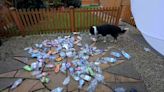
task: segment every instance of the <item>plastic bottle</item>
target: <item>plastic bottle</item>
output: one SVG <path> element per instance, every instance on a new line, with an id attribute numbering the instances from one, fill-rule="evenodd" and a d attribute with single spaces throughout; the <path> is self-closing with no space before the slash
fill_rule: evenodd
<path id="1" fill-rule="evenodd" d="M 81 78 L 87 81 L 90 81 L 92 79 L 89 75 L 85 75 L 84 74 L 80 75 Z"/>
<path id="2" fill-rule="evenodd" d="M 19 79 L 15 81 L 12 86 L 11 89 L 15 89 L 16 87 L 22 83 L 23 79 Z"/>
<path id="3" fill-rule="evenodd" d="M 50 92 L 63 92 L 63 88 L 62 87 L 58 87 L 54 89 Z"/>
<path id="4" fill-rule="evenodd" d="M 121 51 L 124 57 L 128 59 L 132 58 L 131 57 L 130 55 L 123 50 Z"/>
<path id="5" fill-rule="evenodd" d="M 83 79 L 80 79 L 79 82 L 79 86 L 77 87 L 81 89 L 85 82 Z"/>
<path id="6" fill-rule="evenodd" d="M 95 92 L 96 86 L 97 88 L 98 81 L 95 79 L 93 79 L 90 83 L 88 87 L 87 92 Z"/>
<path id="7" fill-rule="evenodd" d="M 65 78 L 63 82 L 63 85 L 68 85 L 70 81 L 70 76 L 69 76 Z"/>
<path id="8" fill-rule="evenodd" d="M 41 71 L 33 71 L 32 74 L 34 76 L 41 74 Z"/>
<path id="9" fill-rule="evenodd" d="M 120 56 L 121 58 L 121 54 L 117 52 L 111 52 L 111 56 L 112 55 L 119 58 Z"/>

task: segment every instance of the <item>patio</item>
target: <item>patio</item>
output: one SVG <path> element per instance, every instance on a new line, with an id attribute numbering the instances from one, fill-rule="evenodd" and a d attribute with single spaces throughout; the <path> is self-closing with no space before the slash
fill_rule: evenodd
<path id="1" fill-rule="evenodd" d="M 129 60 L 124 59 L 124 61 L 120 61 L 116 63 L 102 64 L 100 65 L 101 69 L 102 67 L 104 78 L 105 76 L 104 83 L 98 85 L 96 89 L 96 92 L 113 92 L 114 88 L 119 87 L 124 87 L 127 91 L 131 88 L 135 88 L 140 92 L 163 92 L 164 89 L 163 76 L 162 70 L 164 70 L 164 58 L 161 56 L 148 45 L 143 38 L 140 33 L 136 29 L 132 27 L 127 24 L 125 24 L 126 26 L 130 28 L 130 32 L 125 37 L 121 37 L 117 43 L 116 44 L 112 43 L 111 44 L 108 40 L 106 44 L 101 41 L 98 42 L 94 45 L 98 48 L 101 48 L 114 46 L 114 48 L 111 48 L 104 56 L 108 56 L 110 51 L 115 50 L 119 50 L 117 49 L 123 48 L 133 57 Z M 59 33 L 55 33 L 57 34 L 46 35 L 48 34 L 42 35 L 37 35 L 27 36 L 23 38 L 21 37 L 14 37 L 7 39 L 6 40 L 0 48 L 0 90 L 3 92 L 49 92 L 53 89 L 59 86 L 62 86 L 62 83 L 66 76 L 60 72 L 56 74 L 51 70 L 46 71 L 49 72 L 50 82 L 46 84 L 41 82 L 33 77 L 30 72 L 25 71 L 22 69 L 25 65 L 31 63 L 29 62 L 24 62 L 26 59 L 28 55 L 24 50 L 25 47 L 33 46 L 36 43 L 42 42 L 43 40 L 48 39 L 54 39 L 60 35 Z M 82 89 L 80 91 L 77 87 L 78 83 L 72 79 L 71 80 L 69 85 L 64 87 L 64 92 L 86 92 L 89 82 L 86 82 Z M 83 40 L 82 39 L 82 44 L 89 43 L 87 44 L 92 44 L 92 42 L 87 32 L 83 32 L 81 33 Z M 11 86 L 12 83 L 19 78 L 23 78 L 24 80 L 20 86 L 13 90 L 9 90 Z M 150 48 L 152 50 L 149 52 L 145 52 L 144 47 Z M 29 58 L 28 57 L 29 61 L 33 61 L 33 59 Z M 66 34 L 62 33 L 62 35 L 69 35 L 67 34 Z M 110 36 L 109 39 L 110 41 Z"/>

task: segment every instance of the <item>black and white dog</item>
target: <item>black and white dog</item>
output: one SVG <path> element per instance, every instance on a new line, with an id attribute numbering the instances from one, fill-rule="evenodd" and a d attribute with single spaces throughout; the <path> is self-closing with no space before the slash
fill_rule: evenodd
<path id="1" fill-rule="evenodd" d="M 104 42 L 106 42 L 106 37 L 107 35 L 111 35 L 114 39 L 114 42 L 116 42 L 118 37 L 120 34 L 124 34 L 128 29 L 128 28 L 123 29 L 125 30 L 121 30 L 121 28 L 117 26 L 108 24 L 103 24 L 105 25 L 95 26 L 91 26 L 90 29 L 90 33 L 91 35 L 96 37 L 97 39 L 98 37 L 98 35 L 102 35 L 104 39 Z"/>

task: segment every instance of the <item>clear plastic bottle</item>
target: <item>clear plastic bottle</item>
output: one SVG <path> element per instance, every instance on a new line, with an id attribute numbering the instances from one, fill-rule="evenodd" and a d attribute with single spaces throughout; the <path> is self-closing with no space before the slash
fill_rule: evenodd
<path id="1" fill-rule="evenodd" d="M 22 83 L 23 79 L 19 79 L 15 81 L 12 86 L 11 89 L 15 89 L 16 87 Z"/>
<path id="2" fill-rule="evenodd" d="M 63 82 L 63 85 L 68 85 L 70 81 L 70 76 L 69 76 L 65 78 Z"/>

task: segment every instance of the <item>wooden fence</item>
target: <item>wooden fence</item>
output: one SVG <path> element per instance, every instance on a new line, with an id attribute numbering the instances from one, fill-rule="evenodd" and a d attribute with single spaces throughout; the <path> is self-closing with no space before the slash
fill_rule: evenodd
<path id="1" fill-rule="evenodd" d="M 118 24 L 121 13 L 121 7 L 107 7 L 109 8 L 104 8 L 86 9 L 66 9 L 62 10 L 50 9 L 39 9 L 24 10 L 26 9 L 18 10 L 11 10 L 10 13 L 16 24 L 19 30 L 16 34 L 21 35 L 46 33 L 59 32 L 68 32 L 83 31 L 87 31 L 90 26 L 94 25 L 98 25 L 108 23 L 116 25 Z M 13 31 L 11 34 L 15 35 L 14 34 Z M 8 34 L 10 34 L 9 31 Z"/>
<path id="2" fill-rule="evenodd" d="M 134 19 L 132 14 L 131 9 L 129 5 L 124 5 L 122 8 L 121 20 L 127 23 L 128 23 L 133 26 L 136 26 Z"/>

